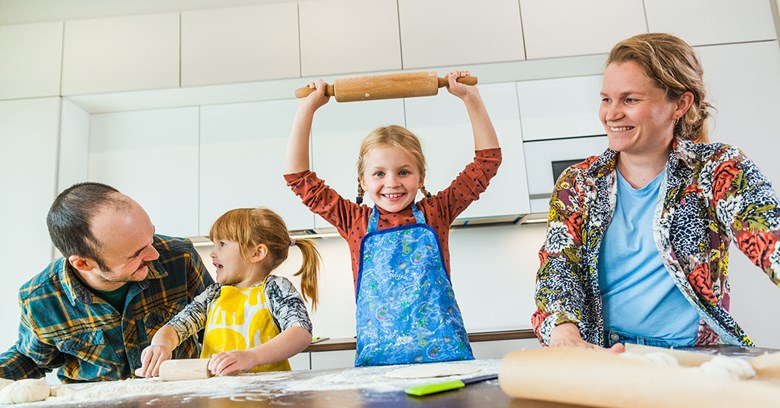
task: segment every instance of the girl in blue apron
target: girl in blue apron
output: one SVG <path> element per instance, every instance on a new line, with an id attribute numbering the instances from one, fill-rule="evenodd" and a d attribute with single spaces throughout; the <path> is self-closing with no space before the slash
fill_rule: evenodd
<path id="1" fill-rule="evenodd" d="M 216 283 L 210 286 L 165 325 L 155 333 L 150 346 L 143 350 L 141 358 L 143 365 L 135 374 L 142 377 L 158 376 L 160 363 L 171 358 L 172 350 L 184 340 L 204 329 L 203 346 L 200 357 L 209 359 L 208 368 L 215 375 L 226 375 L 244 371 L 258 372 L 291 370 L 288 358 L 305 349 L 311 342 L 312 325 L 303 300 L 308 298 L 315 307 L 317 300 L 317 275 L 319 267 L 319 255 L 312 241 L 304 239 L 291 239 L 284 221 L 273 211 L 263 208 L 242 208 L 228 211 L 215 222 L 210 231 L 210 238 L 215 244 L 210 258 L 216 267 Z M 303 299 L 290 281 L 270 273 L 286 260 L 291 246 L 300 248 L 303 262 L 300 270 Z"/>
<path id="2" fill-rule="evenodd" d="M 325 82 L 309 84 L 315 91 L 301 101 L 290 136 L 285 180 L 309 208 L 336 227 L 350 247 L 356 295 L 357 366 L 434 362 L 474 359 L 451 283 L 449 269 L 448 234 L 452 221 L 485 190 L 502 160 L 496 135 L 477 88 L 456 83 L 456 79 L 469 74 L 466 70 L 448 74 L 449 92 L 463 100 L 472 124 L 476 156 L 446 189 L 433 196 L 424 189 L 425 160 L 419 139 L 404 127 L 389 126 L 376 129 L 363 140 L 358 161 L 358 198 L 355 203 L 342 197 L 309 170 L 309 136 L 315 111 L 330 100 L 324 93 Z M 372 200 L 373 206 L 361 205 L 365 193 Z M 418 190 L 425 196 L 415 202 Z"/>

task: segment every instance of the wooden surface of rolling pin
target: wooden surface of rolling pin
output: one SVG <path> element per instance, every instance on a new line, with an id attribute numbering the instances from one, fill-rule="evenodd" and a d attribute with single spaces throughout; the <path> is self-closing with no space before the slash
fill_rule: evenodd
<path id="1" fill-rule="evenodd" d="M 512 397 L 600 407 L 645 407 L 649 408 L 666 407 L 717 407 L 732 408 L 740 406 L 757 407 L 775 407 L 780 399 L 780 387 L 760 381 L 743 381 L 703 376 L 694 369 L 676 366 L 666 366 L 624 357 L 601 350 L 570 348 L 546 348 L 511 352 L 503 358 L 499 373 L 499 383 L 503 391 Z"/>
<path id="2" fill-rule="evenodd" d="M 341 102 L 387 99 L 426 96 L 432 96 L 438 94 L 438 88 L 449 85 L 446 78 L 439 78 L 435 72 L 419 72 L 415 73 L 405 73 L 360 77 L 336 79 L 333 85 L 328 85 L 325 91 L 326 96 L 335 96 L 336 101 Z M 302 98 L 307 96 L 315 90 L 307 87 L 302 87 L 295 91 L 296 97 Z M 458 78 L 457 82 L 469 85 L 476 85 L 477 77 L 467 76 Z"/>
<path id="3" fill-rule="evenodd" d="M 162 381 L 194 380 L 201 379 L 206 379 L 212 376 L 211 372 L 207 369 L 209 359 L 180 359 L 176 360 L 166 360 L 160 365 L 159 376 Z"/>

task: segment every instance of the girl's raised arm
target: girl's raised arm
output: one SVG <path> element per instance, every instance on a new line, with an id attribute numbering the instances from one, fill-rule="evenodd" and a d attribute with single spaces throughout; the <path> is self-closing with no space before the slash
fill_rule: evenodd
<path id="1" fill-rule="evenodd" d="M 450 93 L 460 98 L 464 103 L 468 113 L 472 128 L 474 139 L 475 150 L 482 150 L 500 147 L 495 130 L 480 95 L 477 86 L 472 86 L 466 85 L 456 82 L 457 78 L 470 75 L 469 71 L 456 71 L 447 75 L 449 83 L 448 90 Z"/>
<path id="2" fill-rule="evenodd" d="M 293 124 L 290 135 L 287 148 L 285 170 L 285 174 L 291 174 L 309 170 L 309 140 L 314 114 L 318 108 L 324 105 L 329 101 L 330 97 L 326 96 L 324 92 L 327 85 L 324 81 L 320 80 L 314 83 L 308 85 L 316 90 L 305 98 L 301 99 Z"/>

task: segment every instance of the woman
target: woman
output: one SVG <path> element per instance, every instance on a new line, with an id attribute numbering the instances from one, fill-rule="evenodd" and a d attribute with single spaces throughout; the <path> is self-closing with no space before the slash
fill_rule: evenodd
<path id="1" fill-rule="evenodd" d="M 679 38 L 665 34 L 640 34 L 616 44 L 608 57 L 601 94 L 600 118 L 608 135 L 609 150 L 568 168 L 560 177 L 551 198 L 547 238 L 539 254 L 541 265 L 537 274 L 536 311 L 531 320 L 541 342 L 548 346 L 609 347 L 618 352 L 626 342 L 668 347 L 717 344 L 753 345 L 750 339 L 729 314 L 728 249 L 731 240 L 776 283 L 780 285 L 780 212 L 777 195 L 753 162 L 734 146 L 708 142 L 706 122 L 711 105 L 706 101 L 701 66 L 692 48 Z"/>

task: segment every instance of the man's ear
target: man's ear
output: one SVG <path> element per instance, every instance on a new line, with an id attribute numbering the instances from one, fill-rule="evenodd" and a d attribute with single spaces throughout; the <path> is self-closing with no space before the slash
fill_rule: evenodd
<path id="1" fill-rule="evenodd" d="M 97 266 L 95 262 L 89 259 L 76 255 L 72 255 L 68 257 L 68 263 L 76 269 L 76 270 L 84 272 L 90 271 L 97 268 Z"/>
<path id="2" fill-rule="evenodd" d="M 268 249 L 267 245 L 263 244 L 259 244 L 255 249 L 250 259 L 251 263 L 257 263 L 262 261 L 267 257 L 268 253 Z"/>

